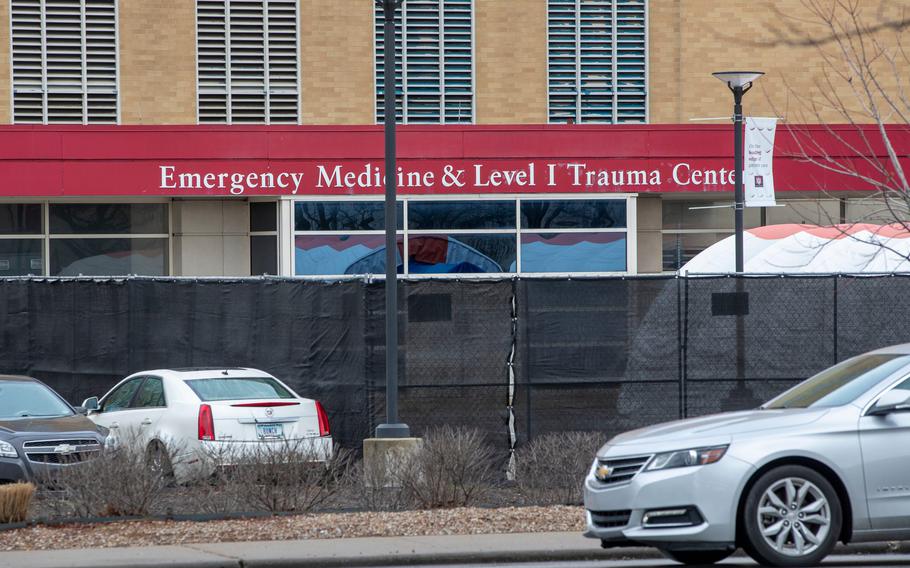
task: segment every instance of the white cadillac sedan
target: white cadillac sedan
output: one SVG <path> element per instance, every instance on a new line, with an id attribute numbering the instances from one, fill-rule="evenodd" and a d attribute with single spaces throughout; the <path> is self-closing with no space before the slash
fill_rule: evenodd
<path id="1" fill-rule="evenodd" d="M 249 368 L 210 368 L 150 369 L 125 378 L 100 399 L 92 396 L 82 404 L 91 420 L 109 429 L 111 438 L 142 445 L 151 465 L 181 481 L 212 473 L 216 462 L 208 458 L 215 456 L 241 456 L 272 448 L 301 447 L 309 460 L 324 461 L 332 456 L 332 441 L 326 412 L 318 401 L 301 397 L 275 377 L 263 371 Z"/>

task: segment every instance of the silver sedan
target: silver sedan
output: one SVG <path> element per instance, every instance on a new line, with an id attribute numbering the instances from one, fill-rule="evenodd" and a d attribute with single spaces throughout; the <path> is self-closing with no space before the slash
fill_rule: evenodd
<path id="1" fill-rule="evenodd" d="M 685 564 L 708 564 L 720 561 L 740 546 L 760 564 L 779 566 L 812 566 L 830 553 L 838 540 L 845 543 L 909 539 L 910 535 L 910 343 L 873 351 L 847 360 L 808 379 L 755 410 L 720 414 L 662 424 L 618 435 L 599 450 L 584 484 L 587 525 L 586 536 L 601 539 L 603 547 L 654 545 L 671 558 Z"/>

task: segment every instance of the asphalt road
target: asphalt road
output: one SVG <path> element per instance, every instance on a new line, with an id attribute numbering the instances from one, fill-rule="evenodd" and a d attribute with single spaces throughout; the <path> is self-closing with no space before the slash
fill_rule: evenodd
<path id="1" fill-rule="evenodd" d="M 608 561 L 572 562 L 500 563 L 446 565 L 446 568 L 607 568 L 681 568 L 681 565 L 668 560 L 629 560 L 623 561 L 612 560 Z M 858 555 L 829 556 L 819 567 L 824 568 L 891 568 L 903 566 L 910 567 L 910 554 L 878 555 Z M 756 563 L 745 557 L 734 557 L 712 566 L 733 567 L 757 567 Z M 439 568 L 439 565 L 423 565 L 417 566 L 411 565 L 407 568 Z"/>

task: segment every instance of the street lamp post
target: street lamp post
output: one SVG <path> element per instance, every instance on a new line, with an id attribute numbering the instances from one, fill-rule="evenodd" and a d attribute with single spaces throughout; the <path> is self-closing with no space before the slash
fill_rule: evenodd
<path id="1" fill-rule="evenodd" d="M 396 161 L 396 107 L 395 54 L 395 11 L 405 0 L 376 0 L 383 8 L 384 26 L 383 42 L 385 161 L 385 216 L 386 278 L 385 282 L 386 330 L 386 422 L 376 427 L 376 438 L 408 438 L 411 432 L 406 424 L 399 422 L 398 413 L 398 333 L 397 276 L 398 250 L 397 246 Z"/>
<path id="2" fill-rule="evenodd" d="M 743 123 L 742 96 L 751 88 L 754 81 L 761 76 L 764 72 L 750 71 L 713 72 L 713 76 L 726 83 L 734 97 L 734 165 L 735 255 L 736 288 L 735 355 L 735 363 L 738 395 L 744 397 L 748 391 L 745 386 L 745 324 L 743 316 L 748 312 L 748 295 L 745 291 L 742 276 L 744 269 L 744 244 L 743 240 L 744 222 L 743 155 Z"/>
<path id="3" fill-rule="evenodd" d="M 712 73 L 713 76 L 726 83 L 729 89 L 733 92 L 734 100 L 734 166 L 735 176 L 734 199 L 735 221 L 735 273 L 742 273 L 744 269 L 744 258 L 743 241 L 744 221 L 743 158 L 743 123 L 742 100 L 744 93 L 751 89 L 753 82 L 765 73 L 754 71 L 727 71 Z"/>

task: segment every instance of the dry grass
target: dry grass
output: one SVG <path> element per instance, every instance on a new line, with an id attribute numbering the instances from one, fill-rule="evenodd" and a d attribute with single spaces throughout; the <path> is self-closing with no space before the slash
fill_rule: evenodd
<path id="1" fill-rule="evenodd" d="M 14 483 L 16 484 L 0 485 L 0 523 L 15 523 L 24 521 L 28 512 L 29 507 L 36 490 L 35 486 L 30 483 Z"/>

